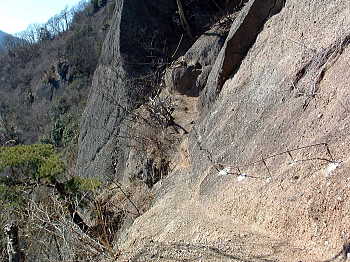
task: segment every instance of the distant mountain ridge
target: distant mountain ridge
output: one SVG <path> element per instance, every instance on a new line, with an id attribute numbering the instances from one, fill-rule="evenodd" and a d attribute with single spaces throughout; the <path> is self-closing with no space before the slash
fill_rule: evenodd
<path id="1" fill-rule="evenodd" d="M 0 50 L 4 49 L 5 48 L 4 46 L 5 40 L 7 37 L 11 37 L 11 35 L 4 32 L 0 30 Z"/>

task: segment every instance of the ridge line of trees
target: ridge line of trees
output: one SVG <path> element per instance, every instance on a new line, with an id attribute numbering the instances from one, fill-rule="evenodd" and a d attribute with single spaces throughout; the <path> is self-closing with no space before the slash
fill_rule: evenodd
<path id="1" fill-rule="evenodd" d="M 4 45 L 7 50 L 11 50 L 19 46 L 24 46 L 33 45 L 39 42 L 41 42 L 54 39 L 61 34 L 71 29 L 74 24 L 75 20 L 79 19 L 80 15 L 92 15 L 107 4 L 108 0 L 81 0 L 79 3 L 70 8 L 67 6 L 60 12 L 49 19 L 46 23 L 42 24 L 36 23 L 30 24 L 27 29 L 14 35 L 16 37 L 6 37 Z"/>

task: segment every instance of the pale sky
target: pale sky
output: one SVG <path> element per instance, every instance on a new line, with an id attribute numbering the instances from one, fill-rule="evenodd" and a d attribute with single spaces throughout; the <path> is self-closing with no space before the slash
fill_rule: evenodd
<path id="1" fill-rule="evenodd" d="M 57 14 L 67 6 L 71 7 L 81 1 L 79 0 L 0 0 L 0 30 L 8 33 L 13 34 L 25 30 L 29 24 L 38 23 L 44 23 L 51 17 Z"/>

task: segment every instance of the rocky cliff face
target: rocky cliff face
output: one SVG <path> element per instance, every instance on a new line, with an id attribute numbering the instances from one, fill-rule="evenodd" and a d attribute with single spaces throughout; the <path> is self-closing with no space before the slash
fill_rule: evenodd
<path id="1" fill-rule="evenodd" d="M 147 58 L 147 55 L 140 55 L 149 53 L 151 48 L 160 49 L 160 42 L 154 42 L 154 48 L 152 38 L 154 34 L 152 29 L 158 28 L 157 37 L 166 40 L 165 33 L 171 30 L 170 15 L 175 8 L 174 4 L 149 2 L 137 3 L 133 1 L 117 1 L 112 25 L 104 44 L 100 64 L 94 75 L 89 101 L 84 114 L 81 130 L 79 156 L 77 166 L 79 175 L 87 177 L 96 176 L 109 176 L 114 174 L 116 169 L 121 170 L 125 163 L 124 156 L 127 150 L 118 140 L 122 121 L 128 113 L 132 109 L 140 102 L 132 98 L 136 98 L 135 92 L 147 94 L 147 87 L 141 86 L 134 79 L 150 73 L 152 60 Z M 161 17 L 157 20 L 150 12 L 156 11 L 152 7 L 155 3 Z M 163 54 L 156 54 L 161 59 Z M 177 37 L 176 33 L 172 37 Z"/>
<path id="2" fill-rule="evenodd" d="M 178 17 L 176 13 L 178 7 L 175 1 L 125 1 L 119 0 L 117 4 L 112 25 L 104 44 L 99 66 L 94 75 L 89 101 L 82 119 L 79 156 L 77 164 L 78 174 L 82 176 L 109 176 L 114 174 L 116 169 L 119 174 L 125 165 L 124 157 L 128 150 L 118 139 L 122 121 L 132 109 L 147 99 L 150 94 L 156 90 L 153 84 L 159 81 L 159 74 L 167 64 L 170 55 L 179 56 L 182 50 L 186 49 L 193 40 L 181 40 L 181 23 L 177 21 Z M 192 14 L 193 20 L 191 26 L 193 33 L 202 31 L 213 15 L 212 4 L 198 4 L 201 10 Z M 178 44 L 182 46 L 177 48 Z"/>
<path id="3" fill-rule="evenodd" d="M 121 255 L 120 260 L 149 261 L 156 259 L 163 261 L 178 259 L 213 261 L 331 261 L 340 261 L 347 256 L 347 244 L 350 240 L 348 191 L 349 169 L 349 85 L 346 79 L 350 77 L 348 67 L 350 52 L 349 48 L 350 8 L 348 1 L 268 1 L 250 0 L 235 17 L 228 36 L 222 43 L 218 40 L 198 44 L 208 33 L 204 34 L 182 58 L 177 61 L 178 67 L 169 67 L 166 76 L 167 88 L 188 100 L 199 96 L 199 110 L 193 130 L 184 140 L 172 163 L 172 172 L 153 188 L 156 199 L 151 209 L 136 220 L 119 241 Z M 80 155 L 78 166 L 79 174 L 87 176 L 105 174 L 111 167 L 111 158 L 116 157 L 124 166 L 126 158 L 110 154 L 121 148 L 115 137 L 123 112 L 108 101 L 108 95 L 126 106 L 130 105 L 127 94 L 130 87 L 124 83 L 132 69 L 125 66 L 118 39 L 122 33 L 123 3 L 119 2 L 113 27 L 104 46 L 105 57 L 96 73 L 82 128 Z"/>

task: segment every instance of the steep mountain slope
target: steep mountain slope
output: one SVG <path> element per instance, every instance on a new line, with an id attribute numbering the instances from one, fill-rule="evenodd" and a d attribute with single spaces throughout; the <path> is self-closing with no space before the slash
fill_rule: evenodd
<path id="1" fill-rule="evenodd" d="M 4 50 L 4 42 L 7 36 L 8 38 L 10 35 L 2 31 L 0 31 L 0 50 Z"/>
<path id="2" fill-rule="evenodd" d="M 189 131 L 181 134 L 181 144 L 177 146 L 177 152 L 168 156 L 171 160 L 168 175 L 152 187 L 154 197 L 153 206 L 121 232 L 117 244 L 119 261 L 171 261 L 176 260 L 197 261 L 340 261 L 348 256 L 350 198 L 348 182 L 350 178 L 349 153 L 349 73 L 348 66 L 350 54 L 350 5 L 348 1 L 249 0 L 241 10 L 227 17 L 232 24 L 228 36 L 220 31 L 226 20 L 218 21 L 219 26 L 204 33 L 188 51 L 183 47 L 180 59 L 168 65 L 165 75 L 165 89 L 160 89 L 159 99 L 170 97 L 177 102 L 172 110 L 174 119 Z M 80 149 L 77 170 L 80 176 L 114 176 L 126 183 L 137 175 L 157 174 L 149 160 L 143 168 L 135 164 L 136 147 L 131 149 L 119 139 L 124 128 L 131 133 L 138 128 L 137 124 L 126 127 L 122 125 L 126 117 L 141 111 L 147 100 L 138 100 L 142 95 L 154 97 L 152 86 L 133 80 L 155 72 L 155 68 L 143 65 L 155 62 L 145 57 L 163 57 L 148 51 L 161 48 L 157 40 L 151 49 L 147 37 L 135 39 L 132 29 L 144 25 L 145 37 L 157 28 L 157 37 L 163 37 L 171 46 L 170 50 L 176 50 L 181 33 L 175 30 L 169 33 L 173 25 L 169 19 L 176 10 L 175 1 L 145 2 L 136 7 L 132 1 L 118 1 L 112 25 L 104 45 L 99 67 L 95 73 L 91 93 L 81 126 Z M 157 19 L 148 15 L 151 9 L 157 7 L 160 15 Z M 144 13 L 141 20 L 130 19 Z M 152 79 L 154 86 L 159 83 Z"/>
<path id="3" fill-rule="evenodd" d="M 14 37 L 14 36 L 2 31 L 0 31 L 0 50 L 3 51 L 5 50 L 5 43 L 7 40 L 14 41 L 19 41 L 18 38 Z"/>
<path id="4" fill-rule="evenodd" d="M 53 144 L 65 158 L 68 169 L 64 172 L 63 163 L 56 169 L 59 156 L 28 157 L 26 151 L 18 151 L 23 158 L 6 153 L 1 156 L 7 160 L 0 186 L 1 204 L 8 209 L 0 213 L 1 224 L 8 220 L 7 211 L 13 211 L 10 191 L 15 188 L 20 199 L 24 194 L 23 209 L 12 213 L 20 217 L 20 237 L 28 260 L 33 261 L 307 261 L 345 261 L 350 259 L 350 165 L 349 134 L 350 106 L 349 70 L 350 52 L 350 4 L 348 0 L 329 1 L 323 0 L 229 0 L 221 1 L 207 0 L 89 0 L 72 9 L 73 17 L 69 25 L 66 10 L 59 17 L 67 26 L 55 33 L 56 20 L 51 20 L 51 33 L 43 28 L 32 40 L 16 44 L 0 58 L 0 144 L 10 150 L 12 145 L 39 142 Z M 0 256 L 6 258 L 5 235 L 0 232 Z M 60 193 L 46 190 L 40 198 L 39 181 Z M 32 172 L 33 176 L 23 181 L 12 178 L 18 169 L 21 178 Z M 63 176 L 56 180 L 56 173 Z"/>
<path id="5" fill-rule="evenodd" d="M 346 80 L 349 76 L 348 65 L 350 54 L 349 48 L 350 8 L 348 1 L 271 1 L 250 0 L 239 14 L 209 76 L 206 87 L 200 92 L 201 112 L 189 137 L 183 141 L 179 155 L 174 157 L 172 171 L 164 180 L 156 185 L 154 191 L 156 199 L 152 208 L 136 220 L 119 242 L 121 256 L 119 261 L 171 261 L 175 259 L 213 261 L 338 261 L 346 258 L 348 252 L 350 213 L 348 185 L 349 175 L 349 85 Z M 270 5 L 269 9 L 260 8 L 262 3 Z"/>

